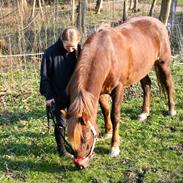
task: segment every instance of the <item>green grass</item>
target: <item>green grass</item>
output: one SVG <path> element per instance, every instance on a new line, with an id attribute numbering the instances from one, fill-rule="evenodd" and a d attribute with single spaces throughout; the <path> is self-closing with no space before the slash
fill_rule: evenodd
<path id="1" fill-rule="evenodd" d="M 140 122 L 135 119 L 140 112 L 140 107 L 142 100 L 140 96 L 141 92 L 137 91 L 134 96 L 128 96 L 124 103 L 122 104 L 120 133 L 121 143 L 120 147 L 121 153 L 119 157 L 115 158 L 111 158 L 108 156 L 110 144 L 109 140 L 104 141 L 98 140 L 95 149 L 96 154 L 90 166 L 84 170 L 77 170 L 72 161 L 66 158 L 60 158 L 57 153 L 52 129 L 50 134 L 47 133 L 47 122 L 45 114 L 44 100 L 39 94 L 39 62 L 27 63 L 25 68 L 22 66 L 12 70 L 5 71 L 0 73 L 0 87 L 7 90 L 8 95 L 1 98 L 1 102 L 0 111 L 0 182 L 6 183 L 33 182 L 49 182 L 84 183 L 89 182 L 94 183 L 141 182 L 150 183 L 161 182 L 168 183 L 172 182 L 181 183 L 183 179 L 183 99 L 182 76 L 183 66 L 179 64 L 183 62 L 182 57 L 178 57 L 173 61 L 172 70 L 176 91 L 176 102 L 177 116 L 172 118 L 167 116 L 167 107 L 157 91 L 156 84 L 153 80 L 153 96 L 151 108 L 151 115 L 146 122 Z M 98 120 L 101 132 L 104 132 L 103 120 L 101 112 L 99 109 Z"/>

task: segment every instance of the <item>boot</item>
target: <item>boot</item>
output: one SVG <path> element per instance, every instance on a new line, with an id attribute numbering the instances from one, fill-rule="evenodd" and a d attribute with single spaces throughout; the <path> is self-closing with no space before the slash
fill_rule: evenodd
<path id="1" fill-rule="evenodd" d="M 58 127 L 60 126 L 55 125 L 54 134 L 55 134 L 55 138 L 57 145 L 57 149 L 60 156 L 64 156 L 66 151 L 64 144 L 64 139 L 63 140 L 62 135 L 64 137 L 64 128 L 62 127 Z"/>
<path id="2" fill-rule="evenodd" d="M 64 139 L 63 140 L 62 136 L 64 137 L 65 133 L 64 135 L 65 130 L 64 132 L 65 129 L 62 127 L 55 125 L 55 131 L 54 129 L 55 138 L 57 145 L 57 149 L 60 156 L 61 157 L 65 156 L 70 158 L 74 158 L 74 156 L 67 151 L 64 144 Z"/>

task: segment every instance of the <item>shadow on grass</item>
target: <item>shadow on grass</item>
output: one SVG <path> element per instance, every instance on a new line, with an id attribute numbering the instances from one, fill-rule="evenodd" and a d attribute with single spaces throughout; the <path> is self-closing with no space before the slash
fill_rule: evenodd
<path id="1" fill-rule="evenodd" d="M 121 111 L 122 116 L 126 116 L 130 117 L 130 119 L 135 120 L 139 119 L 138 118 L 139 113 L 140 115 L 140 110 L 139 109 L 129 108 L 122 108 Z"/>
<path id="2" fill-rule="evenodd" d="M 11 125 L 16 124 L 21 120 L 26 120 L 26 121 L 31 119 L 35 119 L 35 120 L 45 116 L 46 118 L 46 112 L 43 110 L 39 110 L 38 109 L 28 112 L 12 112 L 6 111 L 0 112 L 0 125 Z"/>
<path id="3" fill-rule="evenodd" d="M 60 157 L 60 163 L 55 162 L 55 157 L 52 161 L 53 155 L 59 157 L 59 155 L 56 149 L 56 145 L 48 145 L 46 144 L 38 145 L 33 142 L 34 143 L 30 145 L 23 143 L 10 143 L 4 146 L 0 146 L 0 171 L 7 173 L 7 171 L 35 171 L 42 172 L 57 173 L 69 171 L 77 171 L 78 169 L 79 168 L 75 167 L 72 161 L 66 157 Z M 21 160 L 16 160 L 19 159 Z"/>
<path id="4" fill-rule="evenodd" d="M 28 138 L 26 137 L 31 138 L 36 138 L 37 139 L 45 137 L 49 135 L 49 133 L 43 133 L 45 134 L 41 133 L 41 134 L 36 132 L 28 131 L 24 132 L 16 132 L 16 134 L 13 134 L 14 139 L 15 138 L 25 137 Z M 7 134 L 0 134 L 0 139 L 5 138 L 9 138 L 10 134 L 9 133 Z"/>
<path id="5" fill-rule="evenodd" d="M 53 162 L 52 164 L 50 161 L 41 160 L 38 162 L 33 161 L 29 160 L 26 161 L 22 160 L 23 161 L 12 160 L 5 158 L 0 158 L 0 171 L 4 172 L 11 171 L 28 171 L 41 172 L 58 173 L 70 171 L 76 171 L 78 170 L 77 166 L 76 168 L 72 162 L 69 162 L 70 165 L 64 165 L 57 163 Z M 3 162 L 5 163 L 2 163 Z"/>
<path id="6" fill-rule="evenodd" d="M 110 148 L 110 146 L 106 147 L 106 148 L 102 146 L 96 146 L 94 150 L 95 153 L 98 154 L 103 154 L 101 155 L 109 154 Z"/>
<path id="7" fill-rule="evenodd" d="M 44 145 L 37 145 L 35 141 L 33 140 L 31 140 L 31 145 L 23 143 L 9 143 L 3 146 L 1 146 L 0 150 L 0 154 L 1 156 L 6 155 L 12 155 L 16 157 L 19 156 L 32 156 L 36 157 L 53 153 L 57 153 L 56 150 L 56 146 L 51 146 L 46 144 Z"/>

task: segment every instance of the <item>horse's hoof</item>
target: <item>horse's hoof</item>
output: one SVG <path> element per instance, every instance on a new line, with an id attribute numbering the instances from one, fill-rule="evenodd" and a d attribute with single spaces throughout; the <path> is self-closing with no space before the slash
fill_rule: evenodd
<path id="1" fill-rule="evenodd" d="M 112 157 L 117 157 L 118 156 L 120 152 L 119 147 L 112 147 L 111 151 L 109 155 Z"/>
<path id="2" fill-rule="evenodd" d="M 105 140 L 112 138 L 112 132 L 107 132 L 109 133 L 105 133 L 103 137 Z"/>
<path id="3" fill-rule="evenodd" d="M 138 120 L 141 121 L 142 121 L 146 120 L 149 115 L 148 113 L 142 113 L 138 116 Z"/>
<path id="4" fill-rule="evenodd" d="M 175 116 L 176 115 L 176 111 L 174 109 L 173 111 L 169 111 L 169 116 Z"/>

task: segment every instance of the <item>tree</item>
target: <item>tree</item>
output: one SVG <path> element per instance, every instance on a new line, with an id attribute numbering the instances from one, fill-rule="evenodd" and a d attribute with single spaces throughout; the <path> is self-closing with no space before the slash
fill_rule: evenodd
<path id="1" fill-rule="evenodd" d="M 177 0 L 172 0 L 171 8 L 170 12 L 170 16 L 169 20 L 171 32 L 173 32 L 175 22 L 176 8 L 177 4 Z"/>
<path id="2" fill-rule="evenodd" d="M 95 8 L 96 14 L 99 14 L 102 7 L 103 0 L 97 0 L 96 3 L 96 7 Z"/>
<path id="3" fill-rule="evenodd" d="M 80 32 L 84 34 L 86 33 L 86 26 L 85 28 L 86 24 L 86 20 L 87 10 L 88 0 L 81 0 L 79 1 L 78 10 L 77 23 L 77 27 Z"/>
<path id="4" fill-rule="evenodd" d="M 123 7 L 123 17 L 122 18 L 123 22 L 127 20 L 128 14 L 128 0 L 124 0 Z"/>
<path id="5" fill-rule="evenodd" d="M 157 0 L 153 0 L 153 2 L 152 2 L 149 14 L 149 16 L 152 16 L 154 11 L 154 8 L 156 4 Z"/>
<path id="6" fill-rule="evenodd" d="M 71 17 L 72 23 L 74 26 L 75 16 L 75 2 L 76 4 L 75 0 L 73 0 L 71 1 L 72 7 L 72 12 Z"/>
<path id="7" fill-rule="evenodd" d="M 139 9 L 138 8 L 139 1 L 137 0 L 130 0 L 129 3 L 129 9 L 133 11 L 133 12 L 137 12 L 141 10 Z M 132 7 L 132 3 L 134 3 L 133 5 Z"/>
<path id="8" fill-rule="evenodd" d="M 170 12 L 170 9 L 172 0 L 162 0 L 161 7 L 161 9 L 159 19 L 166 25 L 167 25 Z"/>

